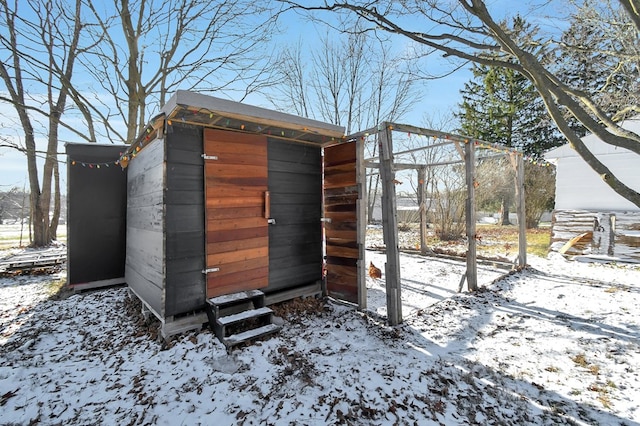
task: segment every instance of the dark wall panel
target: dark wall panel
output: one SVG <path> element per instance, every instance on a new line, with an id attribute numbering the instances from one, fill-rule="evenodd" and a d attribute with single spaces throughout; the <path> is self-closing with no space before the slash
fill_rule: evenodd
<path id="1" fill-rule="evenodd" d="M 322 156 L 319 148 L 272 139 L 268 139 L 269 189 L 271 196 L 271 217 L 277 222 L 269 227 L 269 285 L 266 291 L 270 292 L 292 288 L 322 279 L 322 228 L 321 224 L 322 206 Z"/>
<path id="2" fill-rule="evenodd" d="M 86 144 L 67 144 L 66 149 L 68 158 L 67 179 L 68 184 L 67 195 L 68 208 L 67 221 L 68 281 L 69 285 L 88 283 L 124 278 L 125 263 L 127 185 L 127 172 L 115 163 L 127 146 Z"/>
<path id="3" fill-rule="evenodd" d="M 169 127 L 166 137 L 167 151 L 166 171 L 167 175 L 166 192 L 166 312 L 167 316 L 176 315 L 204 307 L 206 287 L 205 277 L 202 272 L 205 267 L 204 198 L 203 128 L 194 126 L 175 124 Z"/>

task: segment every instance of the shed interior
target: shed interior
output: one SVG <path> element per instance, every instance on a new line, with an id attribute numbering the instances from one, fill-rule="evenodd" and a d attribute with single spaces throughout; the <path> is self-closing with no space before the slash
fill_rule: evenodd
<path id="1" fill-rule="evenodd" d="M 66 143 L 67 163 L 67 265 L 68 285 L 76 290 L 80 290 L 124 283 L 126 208 L 126 190 L 127 174 L 117 163 L 118 159 L 128 147 L 124 145 L 110 145 L 79 143 Z"/>

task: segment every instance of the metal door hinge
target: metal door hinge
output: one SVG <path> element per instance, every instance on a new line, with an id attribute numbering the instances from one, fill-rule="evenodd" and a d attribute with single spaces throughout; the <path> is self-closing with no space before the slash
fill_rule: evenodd
<path id="1" fill-rule="evenodd" d="M 212 268 L 205 269 L 201 272 L 204 274 L 207 274 L 212 272 L 216 272 L 220 271 L 220 268 L 214 267 Z"/>
<path id="2" fill-rule="evenodd" d="M 267 220 L 268 224 L 276 224 L 276 220 L 274 218 L 270 218 Z"/>
<path id="3" fill-rule="evenodd" d="M 332 223 L 332 219 L 330 218 L 321 218 L 321 222 Z"/>
<path id="4" fill-rule="evenodd" d="M 218 160 L 218 156 L 212 155 L 202 154 L 202 158 L 205 160 Z"/>

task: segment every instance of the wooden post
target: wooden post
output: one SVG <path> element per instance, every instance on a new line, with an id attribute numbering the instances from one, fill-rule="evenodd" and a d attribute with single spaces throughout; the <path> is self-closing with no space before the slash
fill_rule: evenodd
<path id="1" fill-rule="evenodd" d="M 426 167 L 420 167 L 418 170 L 418 199 L 419 203 L 420 225 L 420 251 L 423 256 L 427 253 L 427 245 L 426 240 L 427 236 L 427 232 L 426 189 Z"/>
<path id="2" fill-rule="evenodd" d="M 365 257 L 367 216 L 366 215 L 367 204 L 366 171 L 364 157 L 364 148 L 365 144 L 362 138 L 356 139 L 356 179 L 358 187 L 358 198 L 356 206 L 357 224 L 357 242 L 358 248 L 357 275 L 358 297 L 358 308 L 362 310 L 366 309 L 367 305 L 366 270 Z"/>
<path id="3" fill-rule="evenodd" d="M 469 291 L 477 291 L 477 252 L 476 229 L 475 187 L 476 186 L 475 145 L 474 141 L 469 141 L 464 145 L 465 170 L 467 191 L 466 208 L 466 234 L 468 242 L 466 279 Z"/>
<path id="4" fill-rule="evenodd" d="M 378 130 L 380 169 L 383 191 L 382 202 L 383 235 L 386 248 L 387 261 L 385 265 L 385 272 L 387 307 L 387 314 L 389 325 L 399 325 L 402 321 L 401 281 L 400 276 L 399 253 L 397 231 L 396 198 L 394 179 L 392 140 L 390 125 L 382 122 Z"/>
<path id="5" fill-rule="evenodd" d="M 525 202 L 524 179 L 524 164 L 523 155 L 518 153 L 519 154 L 511 154 L 516 156 L 516 194 L 517 210 L 519 234 L 519 244 L 518 267 L 522 268 L 522 267 L 526 266 L 527 259 L 526 258 L 527 249 L 526 232 L 526 217 Z"/>

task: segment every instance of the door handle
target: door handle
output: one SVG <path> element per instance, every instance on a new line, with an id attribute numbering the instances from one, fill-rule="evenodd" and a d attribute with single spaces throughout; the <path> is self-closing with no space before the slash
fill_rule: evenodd
<path id="1" fill-rule="evenodd" d="M 268 220 L 270 224 L 271 222 L 270 213 L 270 191 L 265 191 L 264 194 L 264 218 Z"/>

